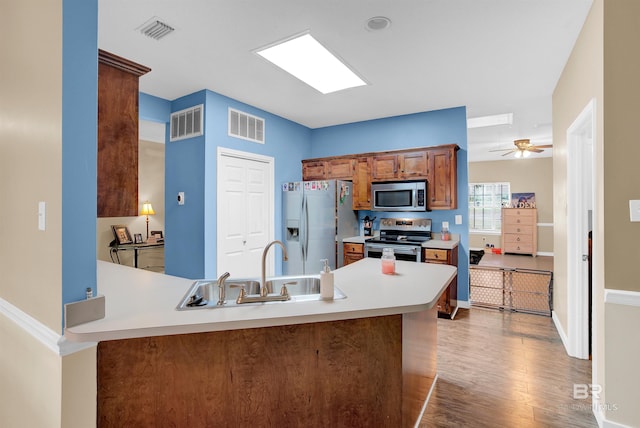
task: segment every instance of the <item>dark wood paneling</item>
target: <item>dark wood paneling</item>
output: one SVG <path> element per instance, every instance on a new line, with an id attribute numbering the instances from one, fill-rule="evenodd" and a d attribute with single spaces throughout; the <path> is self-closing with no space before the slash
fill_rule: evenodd
<path id="1" fill-rule="evenodd" d="M 237 427 L 244 426 L 267 427 L 293 427 L 310 426 L 352 427 L 357 426 L 402 427 L 403 363 L 402 315 L 343 321 L 230 331 L 101 342 L 98 346 L 98 427 L 142 426 Z M 435 355 L 435 347 L 426 350 Z"/>

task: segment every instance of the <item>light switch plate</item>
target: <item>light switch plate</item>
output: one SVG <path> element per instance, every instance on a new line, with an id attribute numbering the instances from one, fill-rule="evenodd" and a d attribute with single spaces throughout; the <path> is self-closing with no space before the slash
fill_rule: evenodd
<path id="1" fill-rule="evenodd" d="M 38 228 L 41 232 L 46 230 L 46 204 L 44 201 L 40 201 L 39 203 L 38 201 Z"/>
<path id="2" fill-rule="evenodd" d="M 630 200 L 629 202 L 630 214 L 630 221 L 633 222 L 640 222 L 640 200 Z"/>
<path id="3" fill-rule="evenodd" d="M 457 225 L 461 225 L 462 223 L 462 215 L 455 215 L 455 224 Z"/>
<path id="4" fill-rule="evenodd" d="M 179 205 L 184 205 L 184 202 L 185 196 L 184 192 L 178 192 L 177 198 L 178 204 Z"/>

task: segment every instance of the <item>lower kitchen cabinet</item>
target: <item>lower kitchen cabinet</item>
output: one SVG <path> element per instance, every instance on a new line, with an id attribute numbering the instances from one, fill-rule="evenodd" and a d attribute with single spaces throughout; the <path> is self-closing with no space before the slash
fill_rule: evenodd
<path id="1" fill-rule="evenodd" d="M 356 243 L 343 243 L 344 250 L 343 265 L 345 266 L 351 263 L 355 262 L 364 258 L 364 244 Z"/>
<path id="2" fill-rule="evenodd" d="M 457 274 L 449 286 L 445 290 L 440 297 L 437 303 L 438 315 L 441 318 L 453 319 L 457 310 Z M 427 263 L 446 264 L 458 267 L 458 246 L 456 245 L 453 249 L 446 249 L 423 248 L 423 262 Z"/>

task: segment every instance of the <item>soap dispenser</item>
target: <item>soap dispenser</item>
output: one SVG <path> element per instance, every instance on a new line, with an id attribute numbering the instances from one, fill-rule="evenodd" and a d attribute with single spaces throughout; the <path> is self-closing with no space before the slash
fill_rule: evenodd
<path id="1" fill-rule="evenodd" d="M 320 261 L 323 262 L 323 268 L 320 274 L 320 294 L 322 299 L 333 299 L 334 295 L 334 281 L 333 272 L 331 272 L 328 263 L 328 259 L 324 259 Z"/>

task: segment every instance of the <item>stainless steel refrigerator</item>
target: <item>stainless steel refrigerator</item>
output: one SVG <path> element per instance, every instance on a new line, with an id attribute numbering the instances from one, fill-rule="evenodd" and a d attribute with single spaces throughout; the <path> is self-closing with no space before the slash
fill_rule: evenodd
<path id="1" fill-rule="evenodd" d="M 322 267 L 321 260 L 328 259 L 332 270 L 343 265 L 343 238 L 359 235 L 359 227 L 357 214 L 352 208 L 352 183 L 347 181 L 330 180 L 322 181 L 289 182 L 282 185 L 283 197 L 283 210 L 284 240 L 289 260 L 283 262 L 283 271 L 284 275 L 314 274 L 319 273 Z"/>

